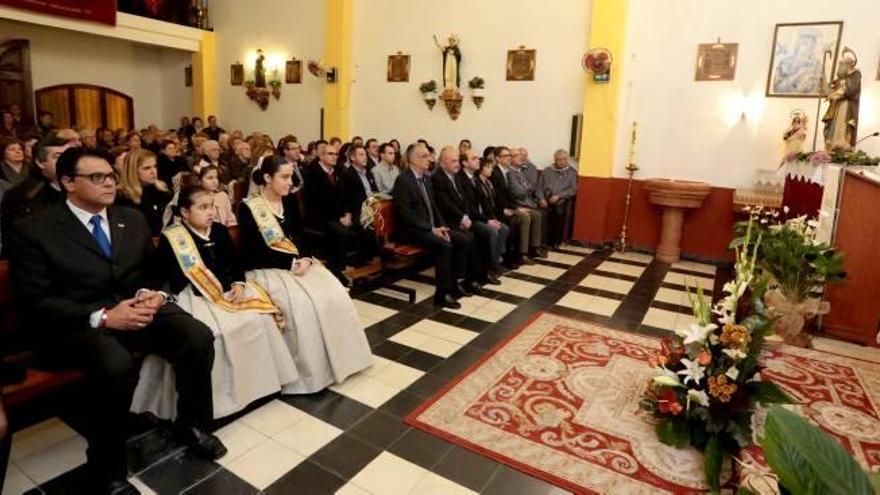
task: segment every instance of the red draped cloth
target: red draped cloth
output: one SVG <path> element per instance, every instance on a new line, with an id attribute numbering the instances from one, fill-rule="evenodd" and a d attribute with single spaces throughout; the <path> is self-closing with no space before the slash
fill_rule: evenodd
<path id="1" fill-rule="evenodd" d="M 810 218 L 814 218 L 818 216 L 821 205 L 824 187 L 820 185 L 802 178 L 797 178 L 787 175 L 785 180 L 782 204 L 789 209 L 786 218 L 793 218 L 804 215 Z"/>

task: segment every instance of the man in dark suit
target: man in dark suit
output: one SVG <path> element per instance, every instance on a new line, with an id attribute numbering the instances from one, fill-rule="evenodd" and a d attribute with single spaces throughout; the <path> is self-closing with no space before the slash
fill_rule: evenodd
<path id="1" fill-rule="evenodd" d="M 368 157 L 365 147 L 360 145 L 352 145 L 348 152 L 348 158 L 351 165 L 340 173 L 340 179 L 342 192 L 343 210 L 350 213 L 352 217 L 351 225 L 348 229 L 349 237 L 349 249 L 354 248 L 356 252 L 353 263 L 357 266 L 368 262 L 376 255 L 378 247 L 376 237 L 371 232 L 364 229 L 360 222 L 362 207 L 365 200 L 372 195 L 378 193 L 378 187 L 372 172 L 368 167 Z"/>
<path id="2" fill-rule="evenodd" d="M 466 277 L 467 261 L 473 250 L 473 239 L 457 230 L 449 229 L 434 201 L 432 184 L 426 177 L 430 154 L 423 144 L 412 144 L 405 150 L 409 168 L 401 173 L 396 180 L 392 194 L 394 202 L 395 217 L 402 239 L 432 251 L 436 255 L 434 303 L 441 306 L 456 309 L 462 307 L 455 298 L 468 295 L 471 290 L 480 290 L 479 285 L 472 281 L 463 285 L 460 281 Z"/>
<path id="3" fill-rule="evenodd" d="M 152 240 L 144 216 L 131 209 L 113 206 L 118 176 L 104 153 L 71 147 L 62 154 L 57 163 L 57 174 L 67 200 L 17 224 L 11 236 L 11 264 L 12 286 L 22 327 L 30 330 L 38 350 L 45 353 L 56 364 L 80 369 L 87 377 L 85 436 L 88 440 L 89 493 L 134 494 L 139 492 L 127 482 L 125 424 L 139 370 L 130 350 L 139 349 L 165 357 L 174 367 L 179 398 L 175 434 L 196 454 L 211 461 L 225 455 L 225 446 L 206 430 L 213 419 L 211 377 L 214 355 L 213 336 L 209 328 L 180 309 L 167 294 L 146 289 L 148 258 L 152 250 Z"/>
<path id="4" fill-rule="evenodd" d="M 461 192 L 469 217 L 474 220 L 476 225 L 484 225 L 481 236 L 477 237 L 481 243 L 480 250 L 483 255 L 484 261 L 489 268 L 489 274 L 498 277 L 502 272 L 500 265 L 510 231 L 509 226 L 497 219 L 495 210 L 486 198 L 482 196 L 477 183 L 480 166 L 479 159 L 469 147 L 459 155 L 461 169 L 456 176 L 458 188 Z M 475 229 L 478 234 L 481 232 Z"/>
<path id="5" fill-rule="evenodd" d="M 341 179 L 335 166 L 338 156 L 336 147 L 328 144 L 323 149 L 317 165 L 307 168 L 304 174 L 305 223 L 307 228 L 319 232 L 322 238 L 321 250 L 327 261 L 327 267 L 344 285 L 350 286 L 351 282 L 344 274 L 348 249 L 351 244 L 351 228 L 356 221 L 351 212 L 347 211 L 342 192 Z"/>
<path id="6" fill-rule="evenodd" d="M 457 175 L 461 168 L 459 154 L 450 146 L 446 146 L 441 149 L 439 159 L 440 166 L 431 176 L 435 200 L 443 218 L 447 221 L 450 227 L 471 238 L 470 243 L 477 242 L 482 252 L 488 252 L 489 248 L 491 229 L 483 220 L 483 216 L 477 217 L 474 211 L 470 209 L 464 195 L 463 185 Z M 471 279 L 494 285 L 500 284 L 496 276 L 489 272 L 489 260 L 482 257 L 476 251 L 469 257 L 468 274 Z"/>
<path id="7" fill-rule="evenodd" d="M 512 191 L 513 180 L 509 169 L 512 157 L 510 149 L 505 146 L 496 146 L 493 151 L 496 165 L 493 170 L 491 179 L 496 192 L 496 200 L 503 215 L 503 220 L 509 224 L 513 230 L 519 233 L 513 243 L 517 250 L 519 260 L 524 264 L 530 265 L 535 263 L 530 254 L 531 248 L 541 244 L 539 225 L 533 227 L 528 211 L 518 207 L 516 199 Z"/>

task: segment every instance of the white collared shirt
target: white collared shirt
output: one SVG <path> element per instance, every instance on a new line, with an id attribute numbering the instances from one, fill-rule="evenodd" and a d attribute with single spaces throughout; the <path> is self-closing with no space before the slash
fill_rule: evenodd
<path id="1" fill-rule="evenodd" d="M 75 205 L 68 199 L 66 203 L 68 207 L 73 213 L 79 221 L 83 224 L 91 235 L 94 227 L 90 220 L 95 214 L 82 209 Z M 105 208 L 96 214 L 102 217 L 101 227 L 112 246 L 112 242 L 107 213 L 107 209 Z"/>

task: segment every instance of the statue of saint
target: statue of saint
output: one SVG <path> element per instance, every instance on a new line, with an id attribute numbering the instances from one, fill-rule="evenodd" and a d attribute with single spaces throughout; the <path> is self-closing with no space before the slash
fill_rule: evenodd
<path id="1" fill-rule="evenodd" d="M 460 86 L 460 72 L 459 70 L 462 56 L 459 47 L 459 39 L 454 35 L 449 35 L 447 46 L 441 46 L 435 34 L 434 39 L 435 43 L 441 51 L 443 55 L 443 73 L 444 89 L 452 89 L 457 90 Z"/>
<path id="2" fill-rule="evenodd" d="M 266 78 L 265 57 L 261 49 L 258 49 L 257 52 L 258 56 L 255 62 L 255 70 L 254 68 L 255 75 L 254 79 L 255 83 L 255 87 L 262 88 L 266 88 Z"/>
<path id="3" fill-rule="evenodd" d="M 859 114 L 859 104 L 861 88 L 861 72 L 856 68 L 857 58 L 854 52 L 848 48 L 844 48 L 841 58 L 838 64 L 836 78 L 831 81 L 828 91 L 822 91 L 823 96 L 827 98 L 830 104 L 823 118 L 824 128 L 825 148 L 829 151 L 851 151 L 856 144 Z"/>
<path id="4" fill-rule="evenodd" d="M 803 151 L 803 145 L 807 136 L 807 128 L 808 118 L 802 110 L 796 110 L 791 113 L 792 120 L 790 125 L 783 134 L 783 138 L 785 142 L 785 147 L 783 157 L 783 163 L 792 160 L 793 157 Z"/>

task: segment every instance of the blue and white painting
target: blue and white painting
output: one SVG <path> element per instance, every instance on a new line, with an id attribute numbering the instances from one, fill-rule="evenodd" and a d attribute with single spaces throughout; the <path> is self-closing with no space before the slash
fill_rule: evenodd
<path id="1" fill-rule="evenodd" d="M 812 97 L 818 97 L 820 92 L 820 82 L 823 78 L 827 81 L 829 75 L 833 73 L 839 46 L 842 22 L 828 22 L 826 23 L 794 24 L 777 24 L 766 96 Z M 825 59 L 825 71 L 823 75 L 823 59 Z"/>

